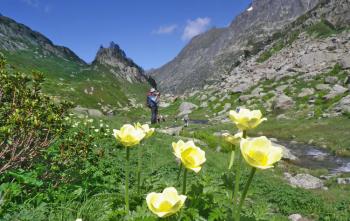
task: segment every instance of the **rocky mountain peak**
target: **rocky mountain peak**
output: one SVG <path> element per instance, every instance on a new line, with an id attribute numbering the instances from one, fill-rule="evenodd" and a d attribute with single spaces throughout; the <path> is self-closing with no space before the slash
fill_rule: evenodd
<path id="1" fill-rule="evenodd" d="M 146 80 L 143 69 L 136 64 L 133 60 L 127 57 L 125 52 L 120 48 L 120 46 L 112 41 L 109 46 L 110 47 L 105 47 L 101 45 L 92 64 L 95 66 L 103 66 L 107 68 L 118 77 L 128 80 L 129 82 L 138 81 L 144 81 Z"/>
<path id="2" fill-rule="evenodd" d="M 317 6 L 320 0 L 253 0 L 250 6 L 233 20 L 229 27 L 218 29 L 213 29 L 192 39 L 176 58 L 158 69 L 152 72 L 152 75 L 156 80 L 162 89 L 169 92 L 180 94 L 187 90 L 194 88 L 199 88 L 210 82 L 216 81 L 220 81 L 220 75 L 224 73 L 228 73 L 233 66 L 238 62 L 248 47 L 250 53 L 249 47 L 258 43 L 267 42 L 270 37 L 281 29 L 295 20 L 300 16 Z"/>

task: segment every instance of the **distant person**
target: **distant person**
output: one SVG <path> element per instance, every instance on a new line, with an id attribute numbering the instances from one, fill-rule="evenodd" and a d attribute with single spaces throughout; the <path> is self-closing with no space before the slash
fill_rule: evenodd
<path id="1" fill-rule="evenodd" d="M 153 88 L 151 88 L 147 95 L 147 105 L 151 110 L 151 124 L 156 124 L 157 122 L 158 116 L 158 105 L 159 101 L 160 93 L 158 92 Z"/>
<path id="2" fill-rule="evenodd" d="M 188 127 L 189 123 L 189 117 L 187 114 L 183 117 L 184 125 L 186 127 Z"/>

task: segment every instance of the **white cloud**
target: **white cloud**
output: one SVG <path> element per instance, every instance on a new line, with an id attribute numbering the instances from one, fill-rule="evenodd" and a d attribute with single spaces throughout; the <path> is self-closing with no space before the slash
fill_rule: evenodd
<path id="1" fill-rule="evenodd" d="M 202 33 L 206 31 L 210 25 L 211 19 L 207 17 L 203 18 L 199 18 L 201 17 L 198 18 L 194 20 L 188 20 L 182 36 L 182 38 L 184 41 L 193 38 L 193 37 Z"/>
<path id="2" fill-rule="evenodd" d="M 161 26 L 156 30 L 151 33 L 155 34 L 170 34 L 174 32 L 177 28 L 177 25 L 175 24 L 167 26 Z"/>
<path id="3" fill-rule="evenodd" d="M 253 6 L 252 6 L 246 10 L 249 12 L 253 10 Z"/>

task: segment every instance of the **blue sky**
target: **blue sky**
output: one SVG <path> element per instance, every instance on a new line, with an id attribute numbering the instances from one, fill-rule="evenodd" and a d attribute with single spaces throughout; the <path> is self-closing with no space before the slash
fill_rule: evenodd
<path id="1" fill-rule="evenodd" d="M 28 26 L 34 30 L 41 32 L 56 44 L 66 46 L 73 50 L 78 56 L 88 62 L 93 60 L 100 45 L 108 46 L 111 41 L 116 42 L 126 52 L 127 56 L 146 69 L 159 67 L 174 58 L 186 44 L 191 37 L 212 27 L 226 27 L 241 11 L 246 10 L 252 0 L 122 0 L 0 0 L 0 13 Z"/>

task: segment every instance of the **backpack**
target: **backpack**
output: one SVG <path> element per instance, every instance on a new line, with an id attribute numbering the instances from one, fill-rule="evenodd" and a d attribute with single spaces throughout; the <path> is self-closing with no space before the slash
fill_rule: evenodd
<path id="1" fill-rule="evenodd" d="M 154 106 L 154 102 L 152 101 L 151 96 L 147 96 L 147 98 L 146 103 L 147 107 L 152 108 Z"/>

